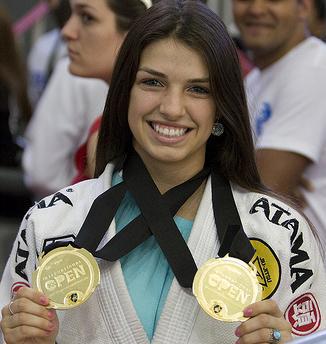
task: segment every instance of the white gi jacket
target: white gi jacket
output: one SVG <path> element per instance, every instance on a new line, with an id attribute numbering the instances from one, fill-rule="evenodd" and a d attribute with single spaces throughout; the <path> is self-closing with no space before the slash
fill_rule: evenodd
<path id="1" fill-rule="evenodd" d="M 287 318 L 292 323 L 294 335 L 305 335 L 326 327 L 326 295 L 324 291 L 326 276 L 317 244 L 305 219 L 297 212 L 280 201 L 265 195 L 249 192 L 233 185 L 232 191 L 245 232 L 250 239 L 258 245 L 259 253 L 255 260 L 260 281 L 267 295 L 275 299 Z M 31 274 L 37 263 L 37 257 L 46 245 L 61 240 L 71 240 L 76 236 L 95 198 L 110 187 L 113 165 L 108 165 L 104 173 L 97 179 L 88 180 L 64 189 L 57 193 L 44 199 L 30 210 L 23 221 L 8 262 L 0 286 L 0 308 L 9 303 L 12 291 L 16 290 L 19 286 L 31 284 Z M 87 302 L 71 310 L 58 311 L 60 327 L 57 344 L 85 343 L 90 344 L 142 344 L 150 343 L 138 318 L 127 290 L 119 261 L 112 263 L 102 260 L 98 260 L 101 272 L 101 283 Z M 210 317 L 201 309 L 191 291 L 180 287 L 174 278 L 152 341 L 155 344 L 228 344 L 236 342 L 235 329 L 240 323 L 227 323 L 218 321 Z M 201 266 L 206 260 L 217 256 L 219 247 L 211 200 L 211 184 L 209 179 L 193 225 L 188 244 L 197 265 Z M 111 223 L 104 241 L 108 241 L 115 233 L 115 224 Z"/>
<path id="2" fill-rule="evenodd" d="M 98 79 L 78 77 L 71 74 L 68 69 L 70 59 L 66 58 L 59 61 L 55 68 L 29 123 L 25 133 L 26 145 L 23 154 L 22 161 L 24 172 L 24 179 L 27 186 L 35 192 L 37 197 L 47 195 L 71 183 L 76 173 L 76 168 L 74 160 L 74 155 L 78 147 L 85 143 L 91 126 L 97 116 L 103 112 L 104 105 L 108 90 L 108 86 L 105 82 Z"/>

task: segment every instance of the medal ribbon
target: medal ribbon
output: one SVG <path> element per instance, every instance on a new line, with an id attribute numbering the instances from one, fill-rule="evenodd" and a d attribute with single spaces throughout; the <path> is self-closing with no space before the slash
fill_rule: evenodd
<path id="1" fill-rule="evenodd" d="M 231 257 L 237 258 L 247 263 L 251 260 L 255 252 L 255 251 L 244 231 L 236 205 L 233 196 L 230 184 L 226 179 L 221 176 L 214 170 L 211 175 L 213 211 L 219 240 L 221 244 L 218 254 L 219 257 L 224 257 L 228 252 Z"/>
<path id="2" fill-rule="evenodd" d="M 243 230 L 241 222 L 233 197 L 230 185 L 228 181 L 215 172 L 206 167 L 192 178 L 161 195 L 145 166 L 143 162 L 136 152 L 132 152 L 127 158 L 123 167 L 123 182 L 114 186 L 96 198 L 78 234 L 74 244 L 91 252 L 95 256 L 110 261 L 118 260 L 143 242 L 152 235 L 154 235 L 181 287 L 191 288 L 194 276 L 197 270 L 196 265 L 189 249 L 173 219 L 178 210 L 185 202 L 198 188 L 211 171 L 212 179 L 212 197 L 214 214 L 218 235 L 221 245 L 218 256 L 224 256 L 227 252 L 231 256 L 249 262 L 255 252 Z M 142 213 L 122 229 L 102 248 L 96 251 L 99 244 L 112 221 L 127 190 L 131 193 Z"/>
<path id="3" fill-rule="evenodd" d="M 198 188 L 209 174 L 210 170 L 205 168 L 192 178 L 161 195 L 141 159 L 137 154 L 129 154 L 123 169 L 123 182 L 106 191 L 95 200 L 81 228 L 75 241 L 75 245 L 85 248 L 97 257 L 111 261 L 115 261 L 128 253 L 153 234 L 166 257 L 180 285 L 184 287 L 191 287 L 197 268 L 190 251 L 175 223 L 173 217 L 185 202 Z M 102 249 L 96 251 L 99 244 L 110 224 L 127 190 L 131 193 L 142 213 L 132 221 L 112 238 Z M 93 235 L 89 236 L 91 231 Z"/>

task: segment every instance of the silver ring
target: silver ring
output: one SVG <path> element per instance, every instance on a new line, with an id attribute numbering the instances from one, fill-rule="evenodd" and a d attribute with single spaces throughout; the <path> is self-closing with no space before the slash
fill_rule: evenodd
<path id="1" fill-rule="evenodd" d="M 14 301 L 10 301 L 9 305 L 8 306 L 9 311 L 11 316 L 15 314 L 14 313 L 11 308 L 12 305 Z"/>
<path id="2" fill-rule="evenodd" d="M 278 329 L 272 329 L 271 328 L 270 333 L 269 343 L 274 344 L 276 344 L 280 342 L 282 336 L 281 333 Z"/>

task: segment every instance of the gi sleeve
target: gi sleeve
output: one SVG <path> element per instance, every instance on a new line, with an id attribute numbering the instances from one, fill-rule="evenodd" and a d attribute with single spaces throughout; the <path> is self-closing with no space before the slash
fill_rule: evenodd
<path id="1" fill-rule="evenodd" d="M 326 282 L 326 275 L 325 264 L 319 242 L 314 236 L 313 230 L 305 220 L 301 221 L 302 232 L 299 231 L 296 236 L 291 237 L 292 242 L 290 263 L 291 281 L 291 288 L 294 293 L 288 304 L 284 314 L 286 319 L 292 324 L 292 333 L 296 336 L 303 336 L 308 335 L 318 330 L 326 328 L 326 294 L 324 290 Z"/>
<path id="2" fill-rule="evenodd" d="M 10 302 L 12 296 L 20 287 L 27 286 L 31 286 L 31 273 L 35 270 L 37 257 L 35 243 L 33 223 L 30 219 L 33 207 L 25 216 L 20 226 L 17 236 L 15 240 L 0 283 L 0 309 L 1 309 Z"/>

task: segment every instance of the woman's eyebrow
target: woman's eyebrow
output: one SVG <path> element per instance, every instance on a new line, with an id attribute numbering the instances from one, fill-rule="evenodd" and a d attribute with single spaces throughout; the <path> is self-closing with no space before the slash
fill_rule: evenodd
<path id="1" fill-rule="evenodd" d="M 150 68 L 145 67 L 141 67 L 140 66 L 139 71 L 143 71 L 151 74 L 157 76 L 165 78 L 167 78 L 167 76 L 165 74 Z"/>
<path id="2" fill-rule="evenodd" d="M 94 8 L 86 3 L 76 3 L 75 6 L 76 9 L 83 10 L 87 9 L 92 10 L 94 10 Z"/>
<path id="3" fill-rule="evenodd" d="M 141 67 L 140 66 L 139 71 L 143 71 L 158 77 L 167 78 L 167 76 L 163 73 L 155 70 L 151 68 L 145 67 Z M 187 80 L 188 83 L 205 83 L 209 82 L 209 77 L 204 77 L 202 78 L 196 78 Z"/>
<path id="4" fill-rule="evenodd" d="M 191 79 L 187 80 L 187 82 L 192 83 L 207 83 L 209 82 L 209 78 L 207 77 L 203 77 L 205 78 L 199 78 Z"/>

